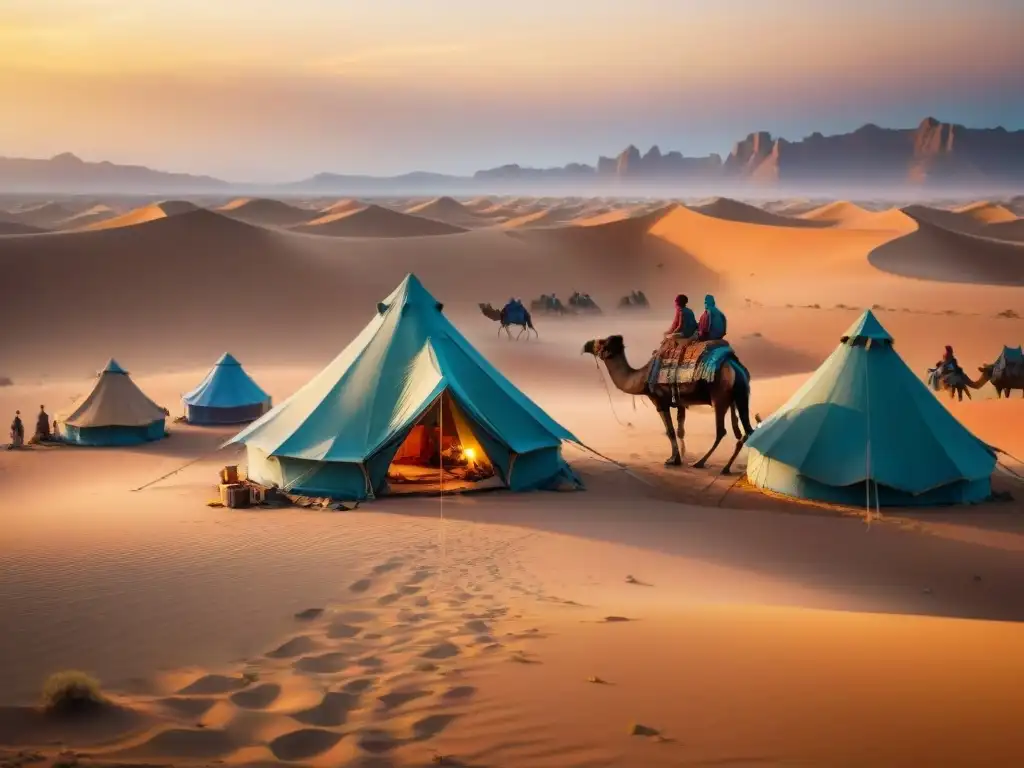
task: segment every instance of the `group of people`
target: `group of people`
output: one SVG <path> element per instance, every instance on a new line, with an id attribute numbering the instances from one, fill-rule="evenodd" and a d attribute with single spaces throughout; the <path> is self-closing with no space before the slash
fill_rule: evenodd
<path id="1" fill-rule="evenodd" d="M 51 441 L 57 430 L 56 420 L 53 423 L 51 432 L 51 424 L 49 415 L 45 412 L 45 406 L 41 404 L 39 413 L 37 417 L 36 428 L 32 442 Z M 20 410 L 16 410 L 10 429 L 10 443 L 9 448 L 19 448 L 25 445 L 25 431 L 23 422 L 20 415 Z"/>
<path id="2" fill-rule="evenodd" d="M 665 336 L 679 336 L 683 338 L 695 338 L 699 341 L 706 341 L 723 339 L 727 331 L 727 320 L 725 314 L 716 306 L 714 295 L 706 295 L 704 301 L 704 311 L 698 320 L 693 311 L 688 305 L 688 299 L 686 295 L 680 294 L 675 297 L 675 314 L 671 327 L 666 331 Z"/>

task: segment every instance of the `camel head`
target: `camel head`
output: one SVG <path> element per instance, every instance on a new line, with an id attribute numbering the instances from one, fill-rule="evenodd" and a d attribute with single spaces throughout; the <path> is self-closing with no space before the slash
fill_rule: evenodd
<path id="1" fill-rule="evenodd" d="M 979 372 L 982 374 L 979 380 L 979 383 L 984 383 L 991 380 L 994 369 L 994 364 L 986 364 L 978 367 Z"/>
<path id="2" fill-rule="evenodd" d="M 581 354 L 590 354 L 602 360 L 606 360 L 624 354 L 624 344 L 622 335 L 614 335 L 607 338 L 591 340 L 584 344 Z"/>

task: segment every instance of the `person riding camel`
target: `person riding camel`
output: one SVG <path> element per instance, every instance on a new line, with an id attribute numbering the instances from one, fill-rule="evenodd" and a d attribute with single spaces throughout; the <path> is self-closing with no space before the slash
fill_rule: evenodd
<path id="1" fill-rule="evenodd" d="M 680 294 L 675 297 L 675 313 L 673 321 L 665 336 L 669 336 L 678 335 L 684 338 L 691 338 L 698 329 L 698 324 L 694 312 L 687 306 L 688 302 L 688 296 Z"/>
<path id="2" fill-rule="evenodd" d="M 698 340 L 705 341 L 723 339 L 727 331 L 727 320 L 725 314 L 717 308 L 713 295 L 707 294 L 705 298 L 705 309 L 700 318 L 698 326 Z"/>

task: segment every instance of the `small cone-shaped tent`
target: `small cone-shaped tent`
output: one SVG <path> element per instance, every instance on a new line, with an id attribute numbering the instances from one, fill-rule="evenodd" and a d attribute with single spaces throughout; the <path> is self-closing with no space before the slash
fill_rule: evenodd
<path id="1" fill-rule="evenodd" d="M 990 478 L 996 463 L 995 453 L 954 418 L 914 374 L 893 349 L 893 339 L 869 310 L 842 336 L 840 345 L 794 396 L 755 431 L 746 443 L 749 449 L 747 476 L 752 485 L 795 497 L 849 505 L 866 505 L 869 491 L 872 506 L 911 506 L 977 502 L 990 496 Z"/>
<path id="2" fill-rule="evenodd" d="M 354 500 L 372 498 L 388 492 L 387 473 L 394 457 L 419 421 L 433 409 L 445 434 L 468 431 L 461 443 L 480 446 L 502 485 L 517 491 L 551 487 L 572 475 L 561 455 L 562 441 L 580 442 L 531 401 L 481 356 L 443 315 L 443 306 L 410 274 L 378 307 L 377 315 L 339 356 L 309 383 L 228 442 L 246 444 L 249 478 L 304 494 Z"/>
<path id="3" fill-rule="evenodd" d="M 271 399 L 249 376 L 238 361 L 230 353 L 224 353 L 198 386 L 182 397 L 186 412 L 186 420 L 191 423 L 211 425 L 220 424 L 238 424 L 254 420 L 270 409 Z"/>
<path id="4" fill-rule="evenodd" d="M 91 392 L 76 402 L 65 415 L 57 416 L 65 440 L 72 443 L 97 446 L 117 446 L 132 445 L 160 439 L 165 436 L 165 411 L 144 394 L 115 360 L 111 359 L 100 374 Z"/>

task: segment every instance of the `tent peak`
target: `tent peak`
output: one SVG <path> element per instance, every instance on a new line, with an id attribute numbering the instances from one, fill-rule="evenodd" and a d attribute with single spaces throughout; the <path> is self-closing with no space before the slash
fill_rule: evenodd
<path id="1" fill-rule="evenodd" d="M 110 358 L 101 373 L 125 374 L 127 373 L 117 362 L 114 358 Z"/>
<path id="2" fill-rule="evenodd" d="M 841 343 L 853 345 L 859 342 L 884 343 L 891 344 L 894 340 L 877 319 L 871 310 L 865 310 L 861 315 L 846 331 L 841 337 Z"/>
<path id="3" fill-rule="evenodd" d="M 216 365 L 240 365 L 240 363 L 230 352 L 224 352 L 221 357 L 217 360 Z"/>
<path id="4" fill-rule="evenodd" d="M 412 306 L 422 309 L 431 309 L 442 313 L 444 305 L 433 296 L 413 273 L 408 273 L 396 289 L 385 299 L 377 304 L 377 310 L 380 315 L 384 315 L 392 307 L 396 305 L 403 311 Z"/>

